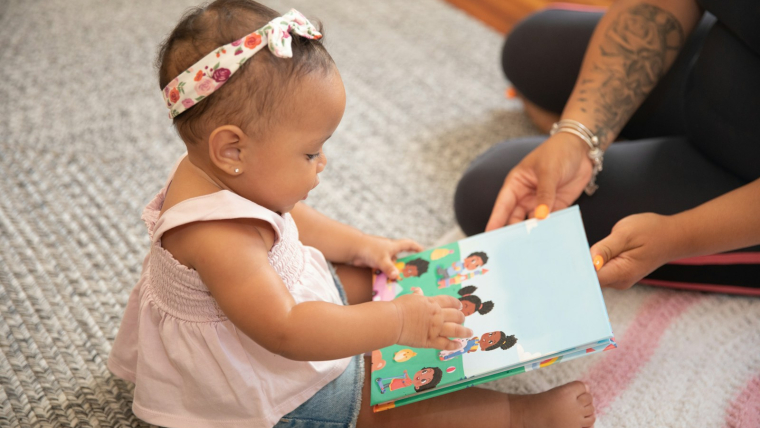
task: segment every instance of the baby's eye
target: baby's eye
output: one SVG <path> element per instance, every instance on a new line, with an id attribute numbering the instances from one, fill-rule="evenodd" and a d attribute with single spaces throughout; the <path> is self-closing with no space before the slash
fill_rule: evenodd
<path id="1" fill-rule="evenodd" d="M 419 382 L 423 384 L 426 383 L 427 383 L 428 380 L 427 379 L 423 379 Z"/>
<path id="2" fill-rule="evenodd" d="M 308 160 L 313 160 L 318 157 L 319 157 L 320 153 L 315 153 L 317 154 L 308 154 L 306 155 Z"/>

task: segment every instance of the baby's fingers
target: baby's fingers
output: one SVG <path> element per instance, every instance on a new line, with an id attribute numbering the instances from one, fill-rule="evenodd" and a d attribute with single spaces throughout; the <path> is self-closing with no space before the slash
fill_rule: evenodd
<path id="1" fill-rule="evenodd" d="M 399 276 L 399 272 L 394 263 L 390 257 L 386 255 L 380 262 L 378 268 L 384 273 L 392 280 L 397 280 Z"/>
<path id="2" fill-rule="evenodd" d="M 430 298 L 443 309 L 451 308 L 459 311 L 462 307 L 462 303 L 457 299 L 452 296 L 444 295 L 438 295 Z"/>
<path id="3" fill-rule="evenodd" d="M 441 329 L 440 336 L 451 338 L 467 338 L 472 337 L 473 333 L 471 329 L 465 327 L 459 324 L 451 322 L 446 322 Z"/>
<path id="4" fill-rule="evenodd" d="M 443 316 L 443 322 L 450 322 L 459 324 L 463 324 L 465 320 L 465 316 L 463 312 L 459 309 L 448 308 L 444 308 L 442 312 Z"/>
<path id="5" fill-rule="evenodd" d="M 415 253 L 423 251 L 424 249 L 420 244 L 410 239 L 401 239 L 395 241 L 394 253 L 405 252 L 415 252 Z"/>
<path id="6" fill-rule="evenodd" d="M 459 344 L 442 336 L 440 336 L 429 342 L 430 347 L 440 350 L 446 350 L 451 351 L 455 350 L 459 348 Z"/>

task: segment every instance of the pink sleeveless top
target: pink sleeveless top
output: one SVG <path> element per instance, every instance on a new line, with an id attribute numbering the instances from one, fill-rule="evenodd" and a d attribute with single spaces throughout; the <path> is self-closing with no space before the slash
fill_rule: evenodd
<path id="1" fill-rule="evenodd" d="M 330 361 L 308 362 L 293 361 L 269 352 L 249 338 L 228 320 L 196 272 L 180 264 L 161 245 L 161 235 L 168 230 L 190 222 L 238 218 L 252 218 L 267 221 L 276 233 L 275 243 L 268 255 L 269 262 L 281 277 L 297 303 L 316 300 L 342 304 L 330 271 L 321 252 L 300 242 L 296 226 L 289 213 L 281 216 L 227 190 L 182 201 L 159 216 L 171 178 L 167 184 L 146 207 L 142 217 L 148 228 L 152 243 L 150 252 L 145 259 L 141 276 L 130 296 L 122 323 L 109 357 L 108 367 L 116 375 L 135 384 L 133 411 L 138 417 L 152 424 L 173 427 L 236 427 L 273 426 L 284 415 L 295 409 L 345 370 L 351 358 Z"/>

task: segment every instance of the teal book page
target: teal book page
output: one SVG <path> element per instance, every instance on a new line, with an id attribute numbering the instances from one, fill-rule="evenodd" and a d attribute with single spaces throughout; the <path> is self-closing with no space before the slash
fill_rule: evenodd
<path id="1" fill-rule="evenodd" d="M 574 206 L 551 214 L 547 219 L 527 221 L 399 259 L 397 266 L 401 272 L 401 279 L 395 283 L 378 273 L 373 280 L 373 300 L 391 300 L 398 296 L 411 293 L 413 287 L 419 287 L 424 295 L 448 294 L 460 300 L 466 315 L 464 325 L 473 330 L 473 337 L 454 340 L 458 346 L 454 351 L 412 348 L 396 345 L 373 352 L 371 405 L 387 403 L 407 397 L 435 396 L 454 384 L 481 383 L 475 379 L 512 369 L 515 374 L 553 363 L 561 353 L 610 339 L 613 335 L 593 264 L 578 208 Z"/>

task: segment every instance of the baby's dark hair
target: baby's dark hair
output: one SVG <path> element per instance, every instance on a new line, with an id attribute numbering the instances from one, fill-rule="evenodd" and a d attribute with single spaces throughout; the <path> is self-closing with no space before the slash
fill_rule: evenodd
<path id="1" fill-rule="evenodd" d="M 419 393 L 436 387 L 442 378 L 442 370 L 437 367 L 425 367 L 420 370 L 430 369 L 433 370 L 433 377 L 430 382 L 426 384 L 419 387 L 414 387 L 415 391 Z"/>
<path id="2" fill-rule="evenodd" d="M 429 262 L 426 260 L 420 258 L 416 258 L 406 263 L 407 265 L 411 265 L 416 267 L 417 268 L 418 276 L 419 276 L 427 272 L 429 266 Z"/>
<path id="3" fill-rule="evenodd" d="M 303 38 L 293 34 L 292 41 L 293 58 L 278 58 L 265 47 L 243 64 L 224 85 L 208 97 L 174 118 L 174 124 L 180 136 L 187 143 L 195 143 L 205 140 L 214 128 L 226 124 L 231 124 L 255 135 L 262 135 L 273 123 L 273 112 L 287 104 L 289 90 L 295 80 L 315 71 L 326 73 L 334 69 L 334 63 L 321 41 Z M 183 72 L 213 50 L 237 40 L 262 27 L 281 14 L 272 9 L 250 0 L 217 0 L 208 4 L 188 10 L 174 29 L 160 46 L 156 64 L 159 74 L 159 83 L 161 90 Z"/>
<path id="4" fill-rule="evenodd" d="M 475 252 L 471 254 L 466 258 L 476 256 L 482 259 L 483 265 L 484 265 L 487 263 L 488 259 L 488 257 L 486 253 L 484 252 Z"/>
<path id="5" fill-rule="evenodd" d="M 501 339 L 489 347 L 486 348 L 485 351 L 488 351 L 500 348 L 505 350 L 510 348 L 516 344 L 517 340 L 514 335 L 506 336 L 503 331 L 499 331 L 501 334 Z"/>
<path id="6" fill-rule="evenodd" d="M 461 297 L 458 299 L 461 301 L 468 301 L 474 304 L 477 312 L 483 315 L 489 313 L 493 309 L 494 305 L 492 301 L 482 302 L 480 298 L 472 294 L 478 289 L 474 286 L 467 286 L 460 289 L 458 293 Z"/>

